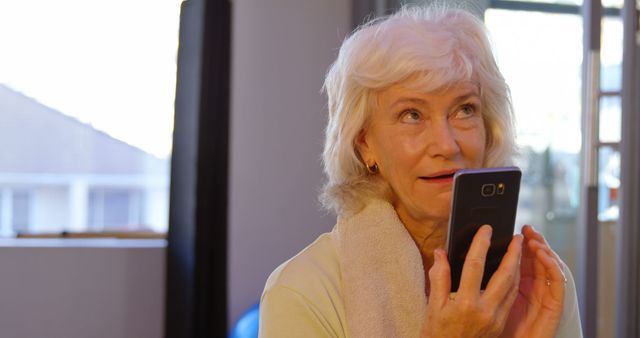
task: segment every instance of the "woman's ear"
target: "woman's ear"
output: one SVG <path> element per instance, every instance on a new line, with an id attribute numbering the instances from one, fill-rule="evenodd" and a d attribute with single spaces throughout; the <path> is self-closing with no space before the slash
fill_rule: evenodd
<path id="1" fill-rule="evenodd" d="M 367 140 L 367 131 L 363 128 L 358 134 L 355 141 L 356 149 L 362 160 L 367 165 L 371 163 L 375 163 L 375 159 L 374 159 L 372 150 Z"/>

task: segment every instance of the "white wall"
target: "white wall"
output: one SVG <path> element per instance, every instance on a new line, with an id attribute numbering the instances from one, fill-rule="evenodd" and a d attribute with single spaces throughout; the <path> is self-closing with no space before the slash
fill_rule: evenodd
<path id="1" fill-rule="evenodd" d="M 33 338 L 37 337 L 58 338 L 162 338 L 164 329 L 165 241 L 159 240 L 134 241 L 130 240 L 0 240 L 0 272 L 2 276 L 0 284 L 0 338 Z"/>
<path id="2" fill-rule="evenodd" d="M 335 221 L 335 217 L 320 210 L 317 196 L 323 180 L 320 158 L 326 114 L 326 98 L 321 93 L 324 74 L 335 57 L 339 45 L 350 29 L 350 0 L 301 1 L 297 0 L 234 0 L 233 4 L 231 144 L 230 193 L 230 255 L 229 280 L 230 324 L 235 322 L 244 309 L 258 301 L 266 279 L 273 269 L 309 244 L 322 232 L 330 231 Z"/>
<path id="3" fill-rule="evenodd" d="M 148 226 L 155 231 L 167 231 L 168 226 L 169 208 L 169 192 L 167 187 L 149 187 L 144 190 L 143 225 Z"/>
<path id="4" fill-rule="evenodd" d="M 43 186 L 33 188 L 31 205 L 32 211 L 32 218 L 30 222 L 38 232 L 57 231 L 62 231 L 64 224 L 68 224 L 70 217 L 68 203 L 68 189 L 64 186 Z"/>

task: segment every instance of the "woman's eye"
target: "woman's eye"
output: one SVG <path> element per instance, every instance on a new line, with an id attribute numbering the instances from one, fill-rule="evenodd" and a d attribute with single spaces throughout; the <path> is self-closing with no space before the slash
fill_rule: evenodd
<path id="1" fill-rule="evenodd" d="M 476 110 L 476 109 L 473 105 L 467 104 L 468 105 L 463 105 L 455 114 L 454 118 L 459 119 L 463 119 L 471 117 L 475 114 Z"/>
<path id="2" fill-rule="evenodd" d="M 403 110 L 402 116 L 402 118 L 401 116 L 403 122 L 414 123 L 419 122 L 421 119 L 421 113 L 414 109 L 409 109 L 404 111 Z"/>

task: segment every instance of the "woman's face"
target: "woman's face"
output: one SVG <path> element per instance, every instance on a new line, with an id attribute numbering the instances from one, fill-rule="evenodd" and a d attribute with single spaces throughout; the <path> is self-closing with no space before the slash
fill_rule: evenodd
<path id="1" fill-rule="evenodd" d="M 398 213 L 403 220 L 409 217 L 418 223 L 426 220 L 437 221 L 448 220 L 452 188 L 453 174 L 456 170 L 467 168 L 477 168 L 482 166 L 485 152 L 486 134 L 478 86 L 471 82 L 461 82 L 444 89 L 426 93 L 398 84 L 378 94 L 378 107 L 372 114 L 368 126 L 357 139 L 357 147 L 364 161 L 369 164 L 377 163 L 379 170 L 379 174 L 391 186 L 393 193 L 393 203 Z"/>

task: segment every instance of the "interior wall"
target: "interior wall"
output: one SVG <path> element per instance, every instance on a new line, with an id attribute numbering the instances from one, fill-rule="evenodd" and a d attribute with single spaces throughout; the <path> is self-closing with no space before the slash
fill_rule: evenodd
<path id="1" fill-rule="evenodd" d="M 324 75 L 337 55 L 339 45 L 350 30 L 351 20 L 351 0 L 302 1 L 296 0 L 235 0 L 233 4 L 231 132 L 230 160 L 229 271 L 229 328 L 243 311 L 258 301 L 268 275 L 280 264 L 308 245 L 322 232 L 331 231 L 336 217 L 321 210 L 317 197 L 323 181 L 321 159 L 324 126 L 326 122 L 326 98 L 321 92 Z"/>
<path id="2" fill-rule="evenodd" d="M 0 337 L 12 338 L 33 337 L 62 338 L 163 338 L 164 293 L 166 243 L 162 240 L 54 240 L 6 239 L 0 241 L 0 271 L 2 275 L 0 286 Z"/>

